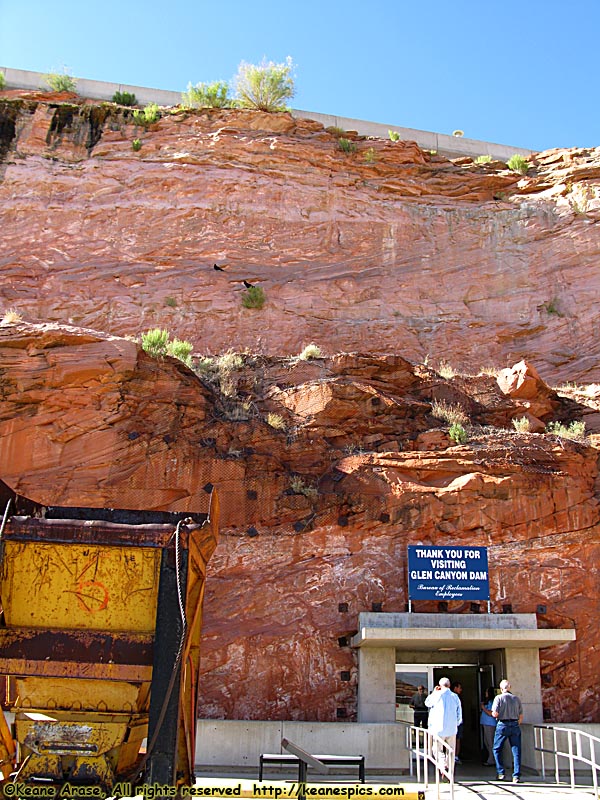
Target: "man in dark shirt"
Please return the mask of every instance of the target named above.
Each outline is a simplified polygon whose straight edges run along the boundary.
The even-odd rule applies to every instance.
[[[521,731],[519,726],[523,718],[523,712],[521,700],[510,692],[511,686],[507,680],[502,680],[500,684],[501,694],[495,697],[492,706],[492,716],[498,720],[494,737],[493,751],[494,759],[496,763],[498,780],[504,780],[504,769],[502,761],[502,750],[505,740],[509,740],[513,756],[513,783],[520,783],[521,743]]]
[[[427,693],[423,685],[418,685],[418,692],[413,695],[410,702],[409,707],[414,709],[414,725],[417,727],[427,728],[429,711],[425,703]]]

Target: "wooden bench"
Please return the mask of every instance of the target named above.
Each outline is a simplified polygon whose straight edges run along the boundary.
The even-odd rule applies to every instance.
[[[330,754],[320,755],[318,754],[313,756],[317,760],[328,766],[334,767],[340,766],[358,767],[360,782],[365,783],[365,759],[364,755],[349,756],[350,755],[334,755]],[[259,773],[258,780],[263,781],[263,769],[265,764],[276,764],[280,765],[285,764],[299,767],[299,782],[303,782],[300,773],[303,762],[298,756],[291,754],[276,754],[264,753],[259,756]]]

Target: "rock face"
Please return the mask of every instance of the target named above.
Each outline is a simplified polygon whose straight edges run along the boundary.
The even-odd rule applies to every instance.
[[[28,319],[92,327],[117,335],[136,334],[157,324],[194,343],[197,351],[211,354],[246,349],[268,355],[292,355],[314,340],[329,352],[399,353],[411,361],[444,360],[466,373],[491,365],[502,368],[526,357],[550,380],[600,381],[594,319],[598,283],[600,151],[592,150],[549,151],[531,159],[526,177],[499,163],[478,165],[467,159],[454,162],[421,150],[415,143],[360,139],[347,134],[355,151],[340,150],[340,131],[326,131],[317,123],[285,115],[233,110],[165,111],[157,123],[144,127],[135,123],[130,109],[87,102],[72,95],[0,94],[0,256],[2,267],[1,306],[14,307]],[[262,310],[243,308],[244,280],[262,287],[267,299]]]
[[[515,432],[510,420],[522,414],[523,398],[510,396],[514,382],[487,376],[446,378],[397,356],[347,354],[307,361],[229,354],[216,362],[199,364],[200,377],[175,359],[154,360],[130,340],[67,326],[20,323],[0,325],[0,477],[14,490],[40,503],[205,511],[212,483],[220,490],[223,536],[210,564],[205,605],[200,715],[211,718],[335,720],[340,713],[353,720],[356,710],[356,668],[354,652],[342,641],[356,630],[358,613],[377,603],[389,612],[406,609],[406,545],[421,543],[488,546],[494,612],[511,603],[514,613],[532,613],[543,603],[549,612],[538,619],[541,626],[577,628],[577,642],[544,652],[544,703],[554,721],[600,721],[600,696],[596,679],[600,663],[596,644],[600,597],[598,574],[600,538],[596,448],[556,436]],[[528,364],[515,366],[515,374],[530,376],[535,389],[526,393],[544,422],[581,417],[585,407],[551,390]],[[448,437],[448,424],[438,417],[449,409],[462,412],[470,440],[459,447]],[[340,680],[340,672],[350,672],[350,681]]]
[[[0,93],[0,307],[14,308],[32,322],[0,323],[0,478],[14,491],[42,504],[205,511],[212,485],[220,491],[223,537],[208,569],[200,714],[212,718],[331,720],[356,713],[356,663],[347,641],[362,610],[405,611],[406,546],[419,543],[488,546],[494,611],[532,612],[546,604],[539,625],[577,628],[577,642],[543,653],[543,701],[554,721],[599,720],[597,625],[600,608],[597,449],[554,435],[515,432],[511,421],[525,417],[534,432],[550,421],[585,420],[591,433],[600,431],[599,344],[596,329],[600,150],[547,151],[531,159],[526,177],[500,165],[446,160],[411,143],[364,140],[349,134],[350,152],[340,149],[340,133],[288,115],[226,110],[166,110],[152,126],[137,125],[130,109],[86,102],[74,95]],[[127,337],[158,325],[193,343],[197,352],[222,357],[196,361],[196,373],[175,359],[154,360]],[[244,308],[245,281],[264,290],[263,309]],[[453,415],[465,425],[469,441],[456,446],[447,423]],[[310,360],[292,358],[311,340],[331,355]],[[558,393],[546,384],[568,379],[597,385]],[[446,379],[422,362],[444,362],[464,373]],[[472,374],[489,365],[505,368],[498,377]],[[238,357],[228,349],[258,353]]]

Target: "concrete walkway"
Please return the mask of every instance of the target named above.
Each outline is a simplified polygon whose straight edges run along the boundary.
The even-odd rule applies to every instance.
[[[542,781],[541,776],[523,774],[520,784],[512,784],[512,776],[508,773],[504,781],[495,781],[495,770],[462,764],[456,768],[454,792],[454,800],[525,800],[562,800],[589,800],[596,797],[592,786],[582,785],[572,790],[568,784],[558,785],[549,779]],[[439,800],[450,800],[450,789],[446,782],[440,785]],[[426,800],[437,800],[437,789],[435,784],[430,785],[426,792]]]
[[[493,780],[495,774],[491,771],[477,766],[462,765],[456,769],[454,792],[454,800],[563,800],[584,800],[597,799],[592,786],[581,785],[573,790],[566,784],[559,785],[549,780],[543,782],[540,776],[524,775],[520,784],[513,784],[510,775],[502,782]],[[198,766],[195,773],[199,781],[223,778],[241,780],[255,779],[257,773],[255,768],[244,768],[204,769]],[[416,777],[390,772],[369,775],[367,769],[367,784],[400,784],[408,789],[411,785],[417,788]],[[316,774],[310,774],[309,783],[320,783],[326,780],[355,782],[356,774],[339,774],[337,770],[334,778],[324,778]],[[294,781],[297,777],[297,770],[270,770],[269,780]],[[451,794],[449,784],[440,782],[439,791],[439,800],[450,800]],[[425,800],[437,800],[438,794],[435,782],[430,783],[425,792]],[[423,788],[422,781],[418,788]]]
[[[509,781],[501,782],[489,782],[472,780],[455,783],[454,794],[454,800],[528,800],[560,800],[564,798],[568,800],[589,800],[596,797],[592,787],[582,787],[572,790],[569,786],[544,783],[540,782],[536,779],[530,781],[526,779],[521,784],[513,784]],[[448,784],[444,784],[440,786],[439,800],[450,800],[450,790]],[[427,800],[436,800],[437,796],[436,786],[430,786],[425,794]]]

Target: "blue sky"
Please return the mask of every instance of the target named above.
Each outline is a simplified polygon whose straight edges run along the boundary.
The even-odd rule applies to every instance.
[[[319,0],[225,0],[210,2],[203,0],[130,0],[89,2],[70,0],[0,0],[0,66],[46,72],[63,70],[79,77],[183,91],[189,82],[232,79],[240,62],[282,61],[289,55],[294,59],[297,91],[292,107],[445,133],[461,128],[467,137],[534,149],[600,145],[599,125],[600,113],[597,51],[600,38],[600,0],[503,0],[495,3],[484,0],[410,0]]]

